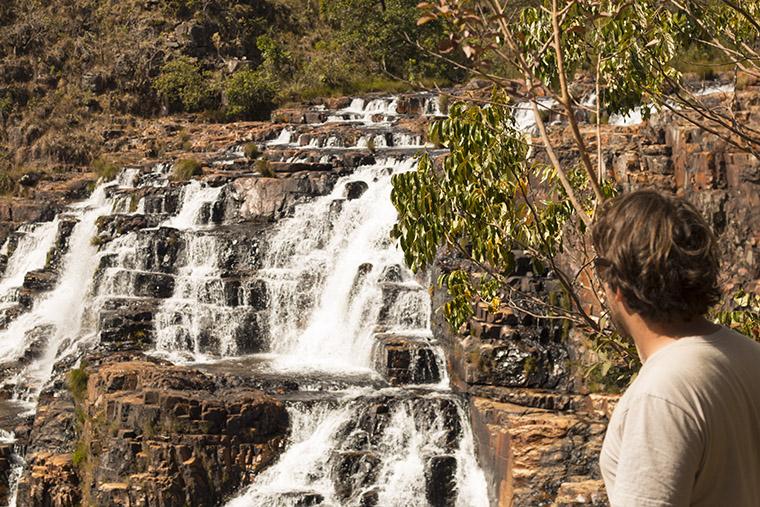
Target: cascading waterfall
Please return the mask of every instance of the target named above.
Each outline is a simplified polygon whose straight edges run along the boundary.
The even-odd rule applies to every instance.
[[[26,273],[38,269],[43,268],[46,262],[48,253],[53,245],[59,222],[57,218],[52,221],[39,224],[25,225],[20,228],[19,232],[23,234],[12,254],[8,259],[5,271],[0,281],[0,301],[5,300],[8,295],[8,290],[22,286]]]
[[[71,350],[89,336],[82,332],[88,293],[97,265],[98,251],[92,240],[96,232],[96,220],[111,211],[111,202],[106,196],[105,185],[100,185],[86,202],[71,207],[71,212],[79,219],[69,238],[69,249],[64,258],[60,279],[54,290],[37,302],[31,310],[12,322],[5,331],[0,332],[0,361],[14,360],[26,350],[29,333],[43,326],[52,328],[40,356],[35,359],[20,372],[14,383],[24,388],[15,394],[20,398],[33,402],[41,388],[50,377],[56,358],[62,353],[64,348]]]
[[[192,180],[179,189],[168,183],[169,163],[157,165],[152,172],[128,168],[113,183],[99,185],[88,200],[66,209],[66,220],[74,221],[53,289],[36,297],[32,306],[0,331],[0,362],[20,364],[17,375],[6,382],[15,387],[15,397],[32,407],[53,373],[55,363],[65,357],[77,357],[84,347],[113,332],[127,344],[139,334],[155,340],[155,353],[178,363],[205,362],[207,367],[246,360],[261,362],[268,378],[292,379],[308,372],[310,380],[284,398],[291,420],[290,443],[279,459],[229,505],[295,506],[311,499],[329,505],[417,506],[432,496],[446,494],[462,507],[487,506],[485,479],[475,459],[474,444],[463,401],[449,390],[443,357],[430,329],[431,303],[425,284],[404,267],[403,255],[388,236],[397,214],[390,200],[392,174],[414,169],[416,161],[408,155],[423,142],[420,135],[394,131],[398,100],[392,97],[370,100],[355,99],[350,106],[329,116],[327,122],[362,130],[348,137],[349,143],[331,134],[296,142],[297,128],[286,127],[266,147],[270,157],[282,151],[282,160],[329,160],[337,151],[373,147],[374,162],[335,177],[331,192],[295,205],[290,216],[272,225],[265,237],[252,225],[221,224],[231,190]],[[22,283],[27,272],[44,267],[61,220],[24,228],[0,282],[0,296]],[[418,367],[424,374],[389,375],[384,346],[410,355],[409,371]],[[149,328],[121,329],[132,313],[150,315]],[[130,227],[141,220],[148,226],[117,233],[122,222]],[[437,101],[424,106],[428,114],[440,114]],[[320,386],[354,386],[332,392]],[[257,247],[260,234],[265,245],[260,256]],[[237,236],[245,228],[257,237]],[[239,151],[230,149],[223,156],[234,157]],[[298,150],[319,152],[300,156]]]
[[[372,334],[384,299],[378,283],[358,283],[357,276],[378,278],[386,267],[403,264],[403,256],[389,239],[390,229],[395,220],[396,213],[390,201],[392,172],[412,169],[414,159],[380,161],[375,165],[358,168],[354,173],[339,180],[330,194],[298,207],[293,217],[282,222],[269,243],[268,254],[260,275],[267,283],[271,303],[268,328],[278,336],[269,338],[273,351],[284,356],[279,366],[335,368],[369,368],[373,343]],[[347,187],[367,182],[367,190],[358,199],[348,200],[345,195]]]
[[[435,394],[422,402],[413,398],[384,398],[382,392],[354,391],[339,399],[336,407],[330,404],[294,402],[289,407],[292,428],[288,449],[272,467],[258,476],[245,492],[228,503],[226,507],[246,507],[250,506],[295,507],[301,505],[378,505],[386,507],[400,507],[424,504],[426,489],[448,479],[455,484],[456,498],[453,504],[459,507],[488,506],[485,476],[474,458],[474,442],[469,426],[454,421],[467,421],[462,408],[447,394]],[[436,464],[449,465],[450,474],[435,475]]]
[[[403,255],[388,237],[397,214],[390,201],[391,175],[414,168],[414,159],[389,159],[356,169],[351,175],[340,178],[331,193],[296,207],[293,216],[280,222],[268,243],[267,254],[259,274],[267,283],[269,298],[269,324],[271,349],[279,356],[271,365],[277,371],[329,370],[347,373],[359,370],[373,371],[372,351],[380,336],[402,335],[408,339],[430,340],[430,300],[426,291],[403,266]],[[430,486],[433,467],[450,471],[458,506],[488,506],[484,476],[475,457],[474,442],[461,401],[447,392],[448,380],[444,375],[440,384],[425,387],[426,398],[406,397],[406,389],[393,388],[385,390],[390,398],[378,400],[375,390],[358,389],[325,402],[293,403],[288,406],[293,426],[288,450],[241,495],[227,506],[270,505],[280,507],[312,504],[402,506],[422,503]],[[356,421],[364,420],[377,403],[388,411],[381,430],[358,448],[355,439],[363,430],[351,426]],[[339,456],[352,456],[361,454],[362,464],[346,465]],[[361,195],[347,198],[362,183],[367,185]],[[449,405],[425,405],[432,397]],[[451,439],[452,426],[461,428],[461,434]],[[455,417],[447,416],[445,407],[453,407]]]
[[[203,208],[210,206],[217,202],[223,187],[214,187],[203,184],[196,180],[192,180],[182,188],[182,205],[177,215],[168,219],[163,225],[167,227],[173,227],[179,229],[186,229],[193,228],[200,225],[199,216]]]

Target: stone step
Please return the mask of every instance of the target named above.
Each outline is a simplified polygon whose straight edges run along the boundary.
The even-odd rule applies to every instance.
[[[175,279],[173,275],[165,273],[115,268],[105,270],[98,286],[101,291],[109,291],[103,295],[112,296],[125,296],[145,298],[157,298],[162,299],[172,297],[175,287]]]
[[[97,232],[94,241],[99,245],[103,245],[119,237],[141,229],[152,228],[156,228],[165,218],[159,215],[131,214],[112,214],[99,217],[96,222]]]
[[[388,383],[394,386],[412,384],[428,384],[440,382],[441,374],[439,360],[432,344],[426,339],[396,335],[388,333],[377,334],[375,344],[373,348],[373,357],[374,367]]]
[[[42,268],[44,269],[34,270],[26,273],[23,284],[23,288],[35,293],[50,291],[55,287],[58,280],[58,273],[50,269]]]
[[[153,319],[163,300],[155,298],[125,298],[111,297],[102,301],[98,318],[98,327],[101,341],[111,345],[114,349],[142,348],[154,342],[154,330]]]

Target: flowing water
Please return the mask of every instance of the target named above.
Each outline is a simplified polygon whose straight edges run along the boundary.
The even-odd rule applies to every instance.
[[[477,463],[465,402],[449,389],[443,354],[430,329],[431,307],[426,278],[414,275],[403,265],[403,255],[388,235],[397,215],[390,201],[392,175],[415,168],[414,152],[425,148],[421,136],[395,128],[399,99],[393,97],[368,100],[356,99],[345,109],[328,112],[325,127],[358,128],[353,147],[337,134],[299,141],[303,126],[283,128],[275,138],[263,143],[274,160],[281,150],[285,159],[333,161],[337,148],[374,149],[374,160],[339,175],[324,195],[300,200],[275,223],[264,227],[237,223],[230,186],[191,181],[181,186],[168,182],[169,164],[160,164],[151,171],[127,169],[111,184],[101,184],[85,202],[71,206],[53,222],[23,228],[0,281],[0,295],[13,294],[28,272],[45,267],[62,219],[77,221],[66,241],[54,288],[36,296],[32,306],[0,329],[0,363],[17,362],[16,373],[4,381],[17,399],[31,408],[52,376],[65,372],[88,347],[120,340],[151,343],[152,353],[175,362],[213,369],[236,364],[252,365],[247,374],[292,379],[309,373],[314,380],[283,399],[292,420],[288,445],[277,461],[230,501],[229,506],[363,505],[396,506],[428,505],[488,506],[484,475]],[[107,236],[107,220],[147,216],[147,226]],[[437,96],[423,100],[419,115],[443,115]],[[404,368],[391,367],[390,353],[398,349],[410,359]],[[215,166],[229,167],[241,150],[231,146]],[[20,458],[14,471],[24,468]]]

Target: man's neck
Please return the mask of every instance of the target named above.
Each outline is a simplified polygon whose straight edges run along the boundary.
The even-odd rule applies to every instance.
[[[667,345],[683,337],[708,335],[718,330],[720,326],[709,321],[703,317],[699,317],[686,321],[677,321],[664,323],[648,321],[636,315],[629,324],[630,333],[633,338],[642,362],[643,363],[656,352]]]

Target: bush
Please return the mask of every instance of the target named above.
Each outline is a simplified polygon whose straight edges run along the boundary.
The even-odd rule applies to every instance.
[[[105,181],[110,181],[114,179],[120,172],[120,168],[114,163],[103,158],[99,158],[92,162],[92,168],[93,170],[99,178]]]
[[[273,109],[276,92],[270,80],[262,72],[245,69],[238,71],[228,78],[225,84],[224,89],[227,104],[226,113],[229,118],[260,119],[266,119]]]
[[[162,67],[160,76],[154,81],[153,86],[159,95],[167,104],[168,110],[173,111],[199,112],[214,104],[215,93],[210,74],[204,74],[194,59],[183,56],[167,63]]]
[[[74,451],[72,455],[72,463],[74,467],[79,468],[87,463],[88,457],[88,446],[83,440],[79,440]]]
[[[255,166],[256,171],[260,173],[263,177],[275,177],[275,174],[270,165],[268,160],[263,158],[256,161]]]
[[[16,188],[16,182],[8,173],[4,171],[0,171],[0,195],[5,195],[10,194],[14,192]]]
[[[196,176],[202,175],[202,167],[200,162],[194,159],[183,159],[176,162],[173,168],[172,178],[177,181],[184,181]]]
[[[68,386],[69,390],[76,401],[80,402],[85,399],[86,395],[87,384],[89,376],[84,366],[70,370],[68,376]]]
[[[262,154],[256,143],[247,143],[243,148],[243,152],[245,157],[250,160],[256,159]]]

